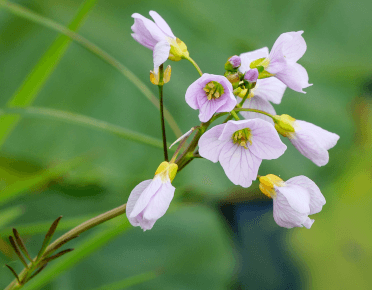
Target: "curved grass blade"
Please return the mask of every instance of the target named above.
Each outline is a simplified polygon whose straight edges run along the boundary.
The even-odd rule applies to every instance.
[[[69,112],[54,109],[42,108],[29,107],[27,108],[10,108],[0,109],[0,113],[11,114],[19,114],[23,116],[23,117],[32,116],[42,117],[51,119],[55,119],[67,122],[72,124],[85,126],[111,133],[126,139],[141,143],[152,146],[158,148],[163,149],[162,141],[156,138],[151,137],[144,134],[140,133],[103,121],[90,117]]]
[[[13,229],[13,233],[16,241],[18,245],[22,252],[30,262],[34,262],[33,261],[28,252],[27,249],[24,244],[23,241],[20,236],[18,232],[14,227]]]
[[[31,105],[46,82],[57,66],[67,50],[72,40],[66,35],[62,34],[57,38],[41,58],[33,69],[26,78],[17,91],[7,103],[7,107],[25,107]],[[0,147],[1,147],[9,135],[18,123],[20,120],[20,116],[16,115],[9,116],[0,116],[0,122],[2,125],[0,128]],[[77,31],[84,21],[87,15],[95,5],[96,0],[86,0],[81,6],[77,14],[68,27],[72,31]],[[6,1],[0,1],[0,5],[8,7],[14,5]]]
[[[83,37],[71,30],[49,19],[27,9],[17,4],[11,3],[7,1],[0,0],[0,6],[1,6],[17,16],[27,19],[59,32],[72,39],[116,69],[137,87],[150,102],[159,110],[160,108],[158,98],[153,95],[151,91],[137,76],[121,63],[105,51]],[[168,110],[164,108],[164,117],[177,138],[181,136],[182,133],[174,119]],[[0,139],[1,137],[1,130],[0,132]]]
[[[141,273],[141,274],[130,277],[127,278],[121,281],[109,284],[102,287],[96,288],[93,290],[108,290],[106,289],[115,290],[119,290],[127,288],[156,278],[158,276],[156,272],[152,271],[148,271],[150,272]]]

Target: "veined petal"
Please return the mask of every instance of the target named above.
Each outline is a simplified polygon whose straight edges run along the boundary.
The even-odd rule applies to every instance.
[[[136,203],[140,196],[150,184],[152,181],[152,179],[148,180],[146,180],[140,183],[131,191],[126,207],[126,214],[128,219],[133,226],[137,226],[140,224],[139,223],[135,217],[130,217]]]
[[[135,24],[132,26],[132,31],[141,35],[144,31],[145,28],[147,30],[146,35],[150,34],[153,39],[157,42],[167,39],[167,35],[152,21],[141,15],[137,13],[135,13],[131,15],[133,16],[131,17],[135,19]],[[137,28],[136,21],[137,20],[141,20],[137,23],[141,23],[139,22],[142,21],[144,27],[143,29],[141,25],[141,30],[137,32],[133,30],[133,28]]]
[[[289,184],[285,183],[285,186],[274,186],[277,195],[281,195],[285,196],[285,197],[292,209],[299,213],[310,214],[310,206],[309,208],[310,200],[310,192],[301,186],[294,184]]]
[[[237,121],[231,120],[225,124],[225,126],[219,138],[219,140],[223,141],[224,140],[230,140],[232,136],[236,131],[247,128],[251,128],[249,127],[253,124],[252,121],[254,120],[241,120]]]
[[[153,180],[151,182],[142,193],[137,200],[131,213],[129,216],[132,218],[137,216],[138,215],[146,208],[149,203],[151,199],[162,185],[162,182],[160,177],[155,176]]]
[[[303,56],[306,51],[307,48],[306,43],[303,37],[302,36],[303,31],[299,31],[295,32],[291,32],[285,33],[288,35],[292,37],[292,39],[284,44],[282,48],[282,51],[284,56],[288,61],[292,62],[296,62]]]
[[[239,67],[239,71],[243,73],[244,73],[250,69],[250,63],[255,60],[262,58],[265,58],[269,56],[269,51],[267,47],[262,47],[264,48],[258,49],[253,51],[240,54],[241,62],[241,66]]]
[[[299,120],[295,121],[297,122],[301,129],[311,133],[320,145],[327,150],[328,150],[334,147],[340,137],[336,134],[328,131],[322,128],[311,123],[304,121]]]
[[[277,104],[281,103],[281,100],[284,94],[285,90],[287,86],[282,82],[278,79],[274,77],[269,77],[271,78],[259,79],[257,81],[256,86],[253,90],[254,96],[258,96],[271,102]]]
[[[302,89],[313,85],[308,83],[309,78],[306,69],[299,64],[297,63],[293,63],[291,64],[287,63],[286,65],[282,67],[282,69],[275,74],[275,77],[282,81],[286,85],[293,90],[300,92],[305,93]]]
[[[273,159],[279,158],[285,151],[288,147],[281,141],[277,132],[274,127],[269,123],[263,120],[259,119],[254,119],[249,127],[252,135],[251,140],[252,144],[247,147],[253,154],[259,158],[268,160]]]
[[[286,33],[282,33],[277,39],[274,44],[270,52],[269,57],[270,61],[274,61],[274,62],[285,58],[284,57],[283,47],[292,40],[293,37],[290,34]],[[271,67],[271,62],[270,65]]]
[[[243,147],[233,143],[232,141],[228,141],[223,147],[219,156],[219,160],[227,176],[234,184],[239,185],[243,187],[248,187],[253,183],[251,182],[257,178],[258,169],[260,165],[262,160],[254,155],[248,150]]]
[[[158,41],[153,37],[146,27],[142,18],[134,18],[134,23],[131,28],[134,33],[131,34],[134,39],[141,44],[148,48],[152,50],[154,49],[154,47]],[[131,16],[133,17],[136,13]]]
[[[310,210],[310,214],[314,214],[319,212],[321,211],[323,206],[326,202],[326,201],[319,188],[318,187],[312,180],[305,176],[296,176],[286,181],[287,186],[288,185],[296,185],[301,187],[307,189],[310,195],[310,205],[309,203]]]
[[[150,15],[153,19],[158,27],[165,33],[170,37],[176,38],[171,29],[164,19],[156,12],[154,11],[150,11],[149,13]]]
[[[169,42],[166,40],[164,40],[157,43],[154,48],[153,55],[154,69],[157,74],[159,66],[165,62],[169,56],[170,46]]]
[[[175,189],[172,185],[170,181],[169,182],[163,183],[162,183],[160,187],[155,194],[151,199],[149,203],[143,212],[143,218],[146,220],[156,220],[163,216],[169,207],[170,203],[174,196],[174,193]]]
[[[147,220],[143,218],[143,213],[142,213],[135,217],[136,220],[137,218],[138,223],[140,226],[144,231],[152,229],[156,221],[156,219],[152,220]],[[133,223],[132,225],[134,225]]]
[[[221,124],[214,127],[203,134],[199,140],[198,144],[199,146],[199,154],[203,157],[215,163],[218,161],[221,150],[225,143],[229,141],[230,140],[222,140],[222,141],[218,139],[222,132],[225,126],[225,124]]]
[[[273,107],[268,101],[264,99],[257,95],[256,95],[251,98],[247,99],[243,104],[242,108],[248,108],[257,109],[268,113],[272,115],[276,115],[275,109]],[[246,111],[240,111],[241,115],[246,119],[253,119],[258,118],[266,121],[273,125],[274,125],[272,118],[262,114],[254,112]]]
[[[201,122],[206,122],[209,120],[210,120],[214,113],[219,112],[221,111],[219,109],[225,104],[222,102],[220,102],[214,99],[208,100],[205,96],[205,100],[203,100],[204,103],[200,106],[199,110],[199,116],[198,116]]]

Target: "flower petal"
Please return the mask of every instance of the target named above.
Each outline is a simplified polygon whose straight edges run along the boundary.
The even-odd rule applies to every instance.
[[[253,90],[254,95],[260,97],[276,104],[280,103],[284,93],[287,86],[282,82],[278,79],[274,77],[269,77],[271,78],[259,79],[257,81],[256,86]]]
[[[219,160],[227,176],[234,184],[239,185],[243,187],[248,187],[253,183],[251,182],[257,178],[258,170],[262,160],[250,153],[250,151],[241,146],[234,144],[231,140],[225,144],[220,153]]]
[[[137,201],[134,206],[132,211],[129,216],[132,218],[135,217],[141,213],[148,205],[151,199],[155,194],[161,186],[162,184],[161,178],[157,176],[155,176],[153,180],[151,182],[142,193],[137,200]]]
[[[156,221],[156,219],[154,220],[147,220],[143,218],[143,213],[139,214],[136,218],[137,219],[140,226],[144,231],[152,229],[152,228],[154,225]]]
[[[288,147],[281,141],[277,132],[274,127],[269,123],[263,120],[259,119],[253,119],[249,127],[252,135],[251,140],[252,144],[248,148],[252,153],[259,158],[268,160],[273,159],[279,158],[285,151]]]
[[[304,31],[299,31],[295,32],[291,32],[285,33],[288,35],[292,37],[292,39],[284,44],[282,48],[282,51],[284,56],[288,61],[292,62],[296,62],[303,56],[306,51],[307,48],[306,43],[303,37],[301,36]]]
[[[250,63],[255,60],[262,58],[265,58],[269,56],[269,51],[267,47],[262,47],[264,48],[258,49],[253,51],[240,54],[241,62],[241,66],[239,67],[239,71],[243,73],[244,73],[250,69]]]
[[[257,109],[268,113],[272,115],[276,115],[275,109],[273,107],[268,101],[264,99],[259,96],[256,95],[251,98],[246,100],[243,104],[242,107],[244,108],[248,108]],[[271,124],[274,125],[272,118],[262,114],[254,112],[244,111],[240,111],[241,115],[246,119],[252,119],[259,118],[266,121]]]
[[[148,40],[152,40],[154,44],[154,45],[158,42],[166,39],[167,35],[152,21],[145,17],[137,13],[133,13],[131,17],[135,19],[135,24],[131,27],[134,33],[147,38]]]
[[[310,209],[309,207],[310,197],[309,193],[306,190],[299,186],[293,185],[286,185],[288,186],[279,187],[275,186],[276,196],[273,200],[274,219],[278,225],[286,228],[301,227],[304,225],[308,228],[311,227],[312,223],[308,216]]]
[[[163,216],[166,212],[174,196],[175,187],[172,186],[171,182],[165,182],[167,183],[162,183],[160,187],[155,194],[151,199],[149,203],[145,209],[143,213],[143,218],[146,220],[156,220]]]
[[[137,221],[136,217],[130,217],[131,214],[134,208],[136,203],[140,196],[150,184],[152,181],[152,179],[148,180],[146,180],[138,184],[131,192],[129,196],[128,201],[126,207],[126,214],[128,219],[133,226],[138,226],[139,222]]]
[[[164,19],[156,12],[154,11],[150,11],[149,13],[150,15],[153,19],[158,27],[166,34],[170,37],[176,38],[171,29]]]
[[[199,154],[203,157],[215,163],[218,161],[221,150],[224,145],[229,140],[225,140],[221,141],[218,139],[222,132],[225,126],[225,124],[221,124],[214,127],[203,134],[199,140],[198,144],[199,146]]]
[[[155,45],[153,53],[153,57],[154,67],[155,73],[158,73],[158,69],[160,65],[164,63],[168,58],[169,57],[170,45],[170,44],[165,40],[159,42]]]
[[[290,88],[298,92],[307,93],[302,90],[302,89],[313,85],[308,83],[309,78],[306,70],[304,67],[297,63],[293,63],[291,64],[287,63],[287,64],[283,66],[281,70],[276,73],[275,76],[277,78],[285,84]]]
[[[300,186],[308,190],[308,191],[310,195],[310,214],[314,214],[319,212],[321,211],[323,206],[326,202],[326,201],[319,188],[312,180],[305,176],[298,176],[290,179],[286,181],[287,186],[288,185],[295,185]]]
[[[311,133],[316,139],[319,144],[327,150],[333,148],[336,144],[340,136],[334,133],[328,131],[322,128],[311,123],[305,121],[297,120],[297,122],[301,129]]]

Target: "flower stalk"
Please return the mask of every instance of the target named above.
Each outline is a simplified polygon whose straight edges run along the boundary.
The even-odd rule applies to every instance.
[[[163,146],[164,156],[164,160],[167,161],[168,161],[168,151],[166,137],[165,124],[164,115],[163,96],[164,75],[164,73],[163,64],[162,63],[159,67],[159,82],[158,86],[159,90],[159,95],[160,113],[160,117],[162,133]]]

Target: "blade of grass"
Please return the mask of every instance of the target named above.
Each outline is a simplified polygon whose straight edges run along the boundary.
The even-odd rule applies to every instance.
[[[50,76],[53,72],[66,52],[71,42],[71,38],[63,34],[57,38],[41,58],[12,97],[7,104],[8,107],[25,107],[32,104]],[[5,141],[20,120],[19,115],[14,115],[10,116],[0,116],[0,122],[2,125],[0,128],[0,146],[2,146]],[[97,0],[86,0],[81,6],[78,12],[68,27],[72,31],[76,31],[83,23],[88,14],[94,6]],[[1,1],[0,4],[7,7],[11,6],[12,4],[6,1]]]
[[[21,179],[9,185],[3,189],[0,193],[0,205],[5,203],[30,189],[40,188],[45,185],[52,180],[53,180],[66,174],[70,170],[80,165],[88,160],[87,156],[79,156],[72,159],[61,163],[51,168],[44,170],[24,179]]]
[[[96,288],[93,290],[108,290],[106,289],[115,290],[120,290],[151,280],[157,277],[159,275],[153,271],[147,271],[149,272],[141,273],[141,274],[130,277],[127,278],[121,281],[109,284],[102,287]]]
[[[127,230],[131,228],[130,224],[127,220],[120,219],[116,220],[113,220],[104,225],[107,227],[103,230],[97,231],[92,234],[84,240],[76,245],[73,254],[59,259],[48,265],[46,269],[31,281],[27,286],[27,290],[36,290],[41,289],[48,283],[62,273],[67,270],[71,268],[84,259],[90,255]]]
[[[148,145],[158,148],[163,149],[162,141],[156,138],[151,137],[144,134],[129,130],[116,125],[111,124],[107,122],[99,120],[86,116],[64,111],[45,108],[41,108],[29,107],[27,108],[10,108],[0,109],[0,114],[18,114],[24,116],[22,117],[33,116],[42,117],[52,119],[56,119],[70,123],[85,126],[92,128],[97,129],[114,134],[123,138]]]
[[[74,40],[88,50],[116,69],[137,87],[150,102],[159,110],[160,108],[158,99],[154,96],[149,88],[132,72],[120,62],[105,51],[88,40],[71,30],[57,23],[52,20],[37,14],[17,4],[0,0],[0,6],[7,9],[10,12],[18,16],[32,21],[59,32]],[[177,138],[181,136],[182,133],[174,119],[168,110],[164,108],[164,117]]]

